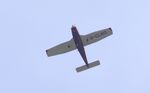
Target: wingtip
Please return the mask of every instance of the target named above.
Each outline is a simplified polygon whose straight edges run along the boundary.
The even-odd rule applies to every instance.
[[[46,50],[46,54],[48,57],[48,50]]]
[[[111,27],[109,28],[108,29],[112,31]]]

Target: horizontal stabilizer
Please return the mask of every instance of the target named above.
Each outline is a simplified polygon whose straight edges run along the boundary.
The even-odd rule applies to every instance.
[[[79,72],[83,71],[96,66],[100,65],[100,63],[98,59],[97,61],[95,61],[91,63],[90,62],[88,66],[86,65],[76,68],[76,71]]]

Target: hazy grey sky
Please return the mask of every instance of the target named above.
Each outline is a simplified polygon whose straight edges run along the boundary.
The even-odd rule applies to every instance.
[[[149,29],[150,25],[150,0],[0,0],[0,43],[1,41],[0,50],[0,93],[150,93],[150,33]],[[81,73],[76,73],[75,68],[85,64],[77,51],[73,51],[65,54],[49,58],[46,55],[45,50],[58,44],[70,40],[72,37],[70,30],[72,25],[76,25],[81,35],[82,34],[87,34],[97,30],[103,29],[108,27],[112,28],[114,34],[111,36],[85,48],[89,62],[99,59],[101,61],[101,65],[99,66]]]

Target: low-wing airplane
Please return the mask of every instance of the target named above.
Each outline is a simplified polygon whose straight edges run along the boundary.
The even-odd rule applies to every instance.
[[[61,44],[46,50],[46,53],[48,57],[64,53],[77,49],[78,49],[79,52],[85,63],[86,64],[80,67],[76,68],[76,71],[79,72],[83,71],[92,67],[94,67],[98,65],[100,65],[100,64],[99,60],[95,61],[91,63],[88,63],[88,62],[85,51],[84,46],[86,46],[90,44],[94,43],[108,36],[112,35],[112,29],[110,28],[108,28],[101,30],[85,35],[80,35],[76,27],[74,26],[72,26],[71,29],[72,34],[73,38],[69,41],[65,42]]]

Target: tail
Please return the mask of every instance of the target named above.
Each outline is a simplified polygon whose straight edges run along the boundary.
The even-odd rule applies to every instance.
[[[75,69],[77,70],[75,71],[79,72],[83,71],[96,66],[100,65],[100,61],[98,60],[93,62],[88,64],[89,65],[84,65]]]

